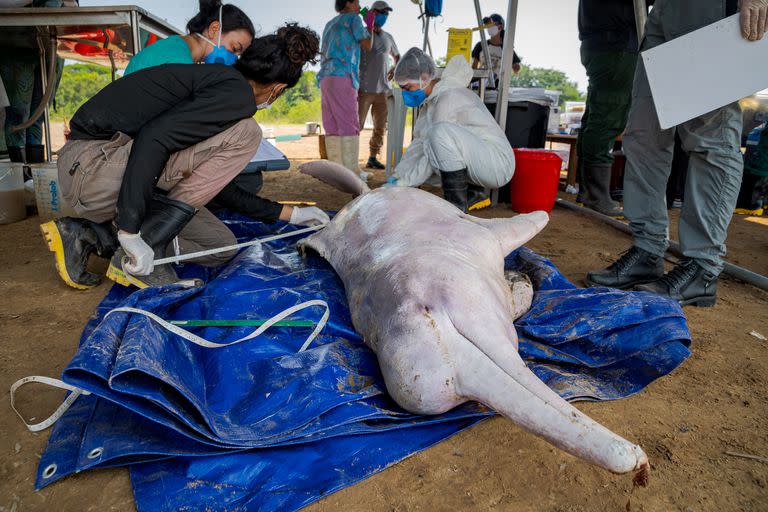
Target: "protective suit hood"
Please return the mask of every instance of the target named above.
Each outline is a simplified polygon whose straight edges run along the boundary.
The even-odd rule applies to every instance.
[[[439,81],[433,89],[432,93],[428,99],[432,99],[440,94],[444,91],[452,89],[466,89],[468,86],[473,76],[473,72],[469,64],[463,56],[457,55],[451,58],[443,72]]]

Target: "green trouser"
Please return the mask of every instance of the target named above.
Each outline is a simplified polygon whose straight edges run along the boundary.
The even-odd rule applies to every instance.
[[[577,152],[580,164],[585,165],[611,164],[613,160],[611,153],[615,139],[622,133],[625,127],[631,103],[632,87],[637,59],[637,55],[629,52],[596,50],[581,46],[581,59],[589,79],[586,107],[582,120],[577,143]]]

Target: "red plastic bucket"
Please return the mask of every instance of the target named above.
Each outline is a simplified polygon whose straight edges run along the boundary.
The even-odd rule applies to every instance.
[[[514,148],[516,163],[515,172],[510,183],[510,198],[511,208],[517,212],[524,213],[540,210],[550,212],[555,203],[562,164],[562,160],[558,154],[552,151],[538,149]]]

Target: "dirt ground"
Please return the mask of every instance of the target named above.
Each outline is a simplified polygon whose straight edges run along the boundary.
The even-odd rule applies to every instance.
[[[692,356],[675,371],[635,397],[614,402],[578,404],[582,410],[617,433],[642,445],[654,466],[649,487],[633,490],[630,476],[613,476],[567,455],[500,418],[490,419],[361,483],[334,494],[307,508],[313,512],[338,511],[494,510],[503,511],[693,511],[768,510],[768,463],[725,455],[729,451],[768,457],[768,343],[749,334],[754,330],[768,336],[768,294],[726,277],[719,281],[718,305],[708,309],[686,308],[693,339]],[[39,492],[33,490],[34,474],[49,432],[29,433],[9,407],[8,389],[16,379],[30,375],[58,376],[74,353],[83,324],[109,288],[108,282],[86,292],[69,289],[58,279],[34,218],[0,228],[0,389],[4,395],[0,423],[0,511],[129,511],[135,509],[127,469],[99,470],[70,477]],[[630,244],[627,236],[579,214],[556,208],[548,227],[528,245],[553,260],[567,277],[580,285],[586,271],[606,265]],[[322,208],[339,209],[349,198],[297,172],[294,165],[317,157],[317,139],[309,138],[278,145],[295,163],[288,172],[267,173],[263,195],[277,200],[316,200]],[[728,260],[768,275],[768,218],[736,217],[730,228]],[[62,394],[40,388],[22,391],[18,405],[26,415],[41,418],[57,406]],[[501,206],[479,212],[484,217],[514,215],[510,209]],[[373,186],[384,181],[383,171],[370,178]],[[276,134],[295,132],[296,128],[278,127]]]

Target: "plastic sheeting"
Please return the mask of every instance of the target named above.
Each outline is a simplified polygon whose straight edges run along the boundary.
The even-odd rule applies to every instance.
[[[400,409],[386,394],[375,356],[353,330],[342,284],[328,263],[316,256],[300,257],[291,238],[247,249],[216,276],[190,264],[180,273],[204,277],[209,283],[201,289],[164,288],[136,291],[114,286],[84,330],[78,352],[63,373],[63,380],[94,393],[80,398],[54,428],[36,477],[38,489],[74,472],[97,467],[129,465],[139,511],[192,510],[293,510],[367,477],[491,415],[484,407],[471,402],[440,416],[414,416]],[[680,306],[657,296],[604,289],[580,290],[567,281],[550,262],[524,248],[507,257],[507,267],[527,273],[538,290],[531,310],[517,322],[521,355],[540,378],[567,399],[613,400],[636,393],[653,380],[670,372],[688,356],[689,333]],[[146,317],[118,312],[103,320],[104,314],[118,305],[147,309],[166,319],[230,319],[267,318],[288,307],[314,298],[328,301],[331,316],[327,326],[306,352],[296,353],[309,328],[276,328],[253,340],[219,350],[195,346],[162,329]],[[214,342],[224,343],[250,333],[249,328],[200,328],[194,332]],[[228,223],[241,238],[251,238],[291,226],[269,226],[242,220]],[[323,312],[310,309],[296,314],[295,319],[316,320]]]

